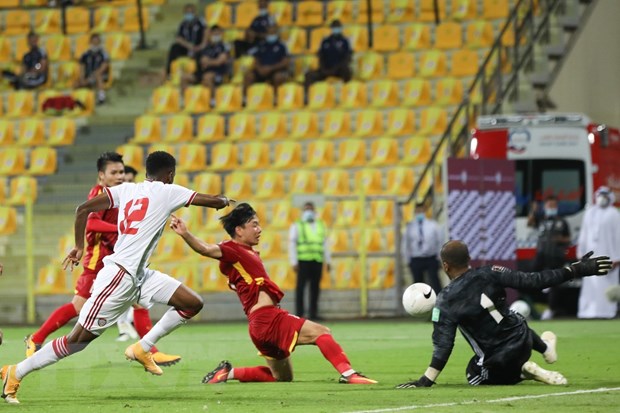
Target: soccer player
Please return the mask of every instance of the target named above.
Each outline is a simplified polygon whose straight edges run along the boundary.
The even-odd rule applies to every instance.
[[[26,350],[26,357],[30,357],[41,348],[42,344],[49,335],[65,325],[72,319],[78,315],[84,304],[91,294],[93,284],[98,272],[104,267],[103,259],[112,253],[118,236],[117,222],[118,214],[118,208],[93,213],[88,216],[86,228],[86,237],[87,247],[83,262],[84,269],[76,284],[75,294],[71,302],[61,306],[54,311],[37,331],[25,338]],[[93,187],[88,196],[89,200],[104,192],[105,188],[115,186],[124,182],[126,168],[123,163],[122,156],[114,152],[105,152],[97,159],[98,184]],[[134,320],[138,334],[141,338],[153,327],[148,310],[143,308],[137,308],[134,315]],[[167,366],[175,364],[181,360],[181,356],[162,353],[155,346],[152,350],[154,361],[160,365]]]
[[[244,367],[233,368],[229,362],[224,361],[203,379],[203,383],[218,383],[233,379],[243,382],[257,382],[292,381],[293,377],[290,355],[297,345],[316,345],[324,356],[341,375],[339,383],[358,384],[373,384],[377,383],[354,370],[340,345],[335,341],[327,327],[291,314],[282,309],[278,305],[284,294],[280,289],[269,277],[258,254],[252,247],[258,245],[262,230],[254,210],[248,203],[240,203],[228,214],[220,218],[223,227],[232,239],[216,245],[203,242],[190,233],[183,221],[173,215],[170,227],[180,235],[193,250],[202,255],[219,260],[220,271],[228,278],[228,284],[237,294],[249,321],[249,331],[251,339],[261,355],[265,357],[268,366]]]
[[[471,270],[469,253],[466,243],[454,240],[443,245],[441,252],[441,259],[444,270],[452,282],[440,292],[431,318],[434,324],[433,339],[434,351],[430,365],[424,374],[417,380],[402,384],[396,388],[429,387],[433,385],[446,364],[453,348],[457,327],[475,352],[466,369],[467,379],[470,385],[495,384],[515,384],[525,379],[531,379],[553,385],[567,385],[567,381],[561,373],[543,369],[530,360],[533,343],[536,340],[523,317],[509,310],[505,300],[505,288],[526,289],[540,289],[560,284],[570,279],[593,275],[605,275],[610,269],[612,264],[608,257],[591,258],[592,252],[588,253],[579,261],[563,268],[531,273],[513,271],[501,266],[488,266]]]
[[[222,209],[230,203],[227,197],[201,194],[181,186],[173,184],[176,165],[175,157],[165,152],[155,151],[148,156],[146,162],[146,181],[139,183],[128,183],[104,188],[104,192],[80,205],[76,210],[75,229],[75,246],[63,261],[64,268],[71,267],[79,264],[84,248],[84,234],[89,213],[118,208],[118,227],[119,233],[114,253],[104,258],[104,266],[95,279],[92,294],[80,311],[79,319],[72,332],[45,345],[31,357],[15,365],[4,365],[0,371],[2,383],[2,396],[7,403],[19,404],[16,396],[21,380],[33,371],[46,367],[82,350],[115,322],[134,302],[148,308],[155,302],[172,306],[142,339],[125,350],[125,356],[142,364],[147,371],[155,375],[163,374],[162,370],[154,361],[150,350],[157,341],[197,314],[204,306],[200,296],[177,280],[165,274],[147,267],[147,263],[159,240],[171,213],[183,206],[192,205]]]

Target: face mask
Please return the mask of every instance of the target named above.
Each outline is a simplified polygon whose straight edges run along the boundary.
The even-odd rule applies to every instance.
[[[609,199],[604,195],[598,195],[596,198],[596,205],[602,207],[602,208],[606,208],[609,204]]]
[[[425,214],[423,213],[416,213],[415,216],[416,220],[419,221],[423,221],[425,218]]]
[[[268,14],[268,9],[260,9],[259,11],[259,15],[262,16],[267,16]]]
[[[342,28],[340,27],[334,27],[333,29],[332,27],[331,33],[334,35],[338,35],[342,34]]]
[[[278,39],[278,35],[276,34],[269,34],[271,35],[266,35],[265,40],[269,43],[275,43]]]
[[[315,214],[314,211],[310,210],[304,210],[302,214],[302,220],[306,222],[314,222],[315,218]]]
[[[186,21],[190,21],[194,19],[194,14],[192,13],[185,13],[184,16],[184,20]]]
[[[552,217],[557,215],[557,208],[545,208],[545,215],[548,217]]]
[[[211,41],[214,43],[219,43],[222,39],[223,38],[219,35],[215,35],[211,36]]]

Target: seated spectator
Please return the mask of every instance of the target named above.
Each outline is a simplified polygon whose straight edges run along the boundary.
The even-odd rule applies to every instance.
[[[82,54],[80,60],[81,68],[80,77],[77,83],[77,87],[95,87],[97,91],[97,102],[100,104],[105,102],[106,97],[104,87],[109,78],[110,70],[110,61],[109,56],[103,48],[101,44],[101,38],[99,34],[95,33],[90,36],[90,45],[88,50]]]
[[[216,25],[211,27],[207,44],[198,57],[199,66],[197,72],[196,80],[204,86],[211,89],[211,95],[214,96],[215,91],[215,87],[223,83],[225,77],[230,71],[231,65],[230,48],[227,44],[223,42],[223,30]]]
[[[315,82],[324,80],[329,77],[336,77],[341,79],[346,82],[351,81],[352,73],[350,66],[352,58],[352,50],[348,39],[342,33],[342,23],[338,20],[334,20],[331,24],[331,35],[323,39],[318,53],[319,61],[319,69],[308,72],[305,77],[305,84],[306,88]]]
[[[187,4],[184,8],[184,17],[179,27],[175,41],[170,48],[168,58],[166,69],[166,75],[169,76],[172,62],[178,58],[187,56],[192,57],[196,55],[206,44],[206,24],[204,20],[196,15],[196,7],[192,4]]]
[[[244,39],[237,40],[234,42],[235,56],[237,58],[248,53],[252,48],[258,46],[258,43],[264,42],[268,27],[276,24],[274,16],[269,15],[269,9],[268,11],[269,0],[259,0],[259,14],[252,21],[249,28],[246,29],[244,33]]]
[[[289,65],[290,61],[287,49],[284,43],[279,40],[277,25],[273,25],[268,27],[267,33],[265,37],[265,41],[261,43],[256,47],[248,52],[255,58],[251,69],[245,73],[244,80],[244,93],[251,84],[255,83],[260,83],[267,82],[273,85],[277,93],[277,87],[289,80]]]
[[[21,70],[19,75],[7,70],[3,71],[3,76],[6,77],[15,89],[25,88],[26,89],[33,89],[45,84],[48,77],[48,60],[46,52],[43,48],[38,45],[39,37],[36,33],[30,32],[27,37],[30,49],[22,58]]]

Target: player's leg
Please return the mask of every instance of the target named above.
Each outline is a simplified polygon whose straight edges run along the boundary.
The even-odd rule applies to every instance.
[[[533,380],[541,382],[552,385],[565,385],[568,383],[566,378],[560,373],[556,371],[545,370],[532,361],[528,361],[523,364],[521,369],[522,375],[522,379],[529,380]]]
[[[140,338],[144,337],[153,327],[149,311],[148,309],[138,305],[133,305],[134,319],[134,323],[137,334]],[[171,366],[177,363],[181,360],[181,356],[177,355],[170,355],[159,351],[156,346],[152,346],[150,351],[153,355],[153,359],[159,366]]]
[[[293,374],[290,359],[288,358],[282,360],[267,360],[268,366],[240,367],[233,367],[231,363],[226,360],[221,361],[217,367],[205,375],[202,381],[205,384],[212,384],[223,383],[232,380],[237,380],[241,382],[264,382],[287,381],[292,381]]]
[[[550,331],[544,331],[540,337],[533,329],[530,329],[530,333],[532,337],[532,348],[536,351],[542,354],[544,359],[546,363],[551,364],[557,361],[557,352],[556,348],[557,338],[554,333]]]
[[[298,264],[297,270],[296,299],[296,313],[299,317],[303,317],[305,312],[304,299],[306,285],[308,281],[308,272],[309,270],[307,261],[299,261]]]

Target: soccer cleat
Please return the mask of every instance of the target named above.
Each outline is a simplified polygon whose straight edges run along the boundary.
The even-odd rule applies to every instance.
[[[377,384],[378,382],[367,377],[358,372],[356,372],[346,377],[342,375],[339,379],[339,383],[346,384]]]
[[[160,352],[155,352],[157,353],[152,353],[152,357],[155,363],[160,366],[164,366],[166,367],[171,366],[181,361],[181,356],[175,355],[170,355]]]
[[[125,355],[128,360],[132,360],[137,361],[144,367],[145,371],[149,372],[154,375],[158,375],[159,376],[163,374],[162,369],[157,365],[153,359],[153,355],[149,350],[148,352],[143,349],[139,342],[129,346],[125,351]]]
[[[16,378],[15,373],[16,365],[7,365],[2,367],[0,371],[0,377],[2,381],[2,392],[1,397],[4,398],[6,403],[13,404],[18,404],[20,403],[16,397],[16,394],[19,388],[20,384],[20,380]]]
[[[40,342],[39,344],[35,343],[32,339],[32,334],[29,335],[24,338],[24,342],[26,347],[26,357],[28,358],[32,356],[35,352],[41,349],[42,344]]]
[[[553,332],[549,331],[542,332],[541,338],[547,345],[547,350],[543,353],[543,357],[546,363],[551,364],[557,361],[558,356],[557,355],[556,347],[557,337]]]
[[[524,379],[533,380],[552,385],[564,385],[568,384],[567,380],[561,373],[554,371],[549,371],[542,368],[532,361],[527,361],[522,367],[522,374]]]
[[[231,363],[226,360],[222,360],[219,364],[214,370],[210,372],[202,378],[202,383],[206,384],[210,384],[223,383],[227,381],[229,372],[233,369]]]

